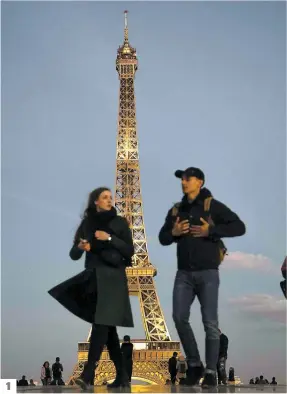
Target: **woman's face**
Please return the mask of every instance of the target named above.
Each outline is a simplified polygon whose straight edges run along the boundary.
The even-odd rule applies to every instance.
[[[107,211],[111,210],[112,206],[112,193],[108,190],[106,190],[101,193],[97,201],[95,201],[96,206],[98,211]]]
[[[47,361],[44,366],[46,367],[44,368],[48,368],[49,367],[49,363]]]

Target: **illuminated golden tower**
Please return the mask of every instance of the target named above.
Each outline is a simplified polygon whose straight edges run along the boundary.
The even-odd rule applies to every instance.
[[[125,11],[124,44],[117,50],[116,69],[119,75],[120,84],[116,164],[116,179],[115,206],[119,214],[128,220],[132,232],[135,249],[132,265],[127,271],[129,290],[130,295],[135,295],[139,297],[142,317],[146,338],[142,340],[132,340],[134,347],[133,379],[142,380],[154,384],[164,384],[169,377],[168,368],[168,360],[172,355],[174,351],[179,351],[180,346],[179,342],[172,342],[164,318],[160,305],[153,278],[156,274],[156,269],[151,263],[149,257],[143,215],[143,207],[140,180],[139,155],[137,132],[134,81],[138,65],[136,50],[129,44],[128,32],[127,11]],[[115,369],[105,349],[96,369],[95,384],[100,385],[104,380],[109,381],[115,378]],[[91,330],[86,342],[78,343],[78,361],[70,381],[81,373],[87,357]]]

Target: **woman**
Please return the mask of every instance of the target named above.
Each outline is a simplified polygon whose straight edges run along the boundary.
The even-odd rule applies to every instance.
[[[41,369],[41,379],[43,386],[49,385],[51,381],[51,375],[52,377],[50,365],[48,361],[45,361]]]
[[[125,270],[127,266],[131,266],[131,259],[134,253],[131,231],[125,218],[118,216],[116,210],[112,205],[112,195],[110,189],[103,187],[91,191],[82,222],[76,232],[70,254],[71,260],[79,260],[85,251],[85,270],[74,277],[49,290],[49,294],[68,309],[72,313],[86,321],[92,323],[88,360],[81,375],[74,381],[85,390],[89,383],[94,380],[95,364],[100,359],[104,346],[106,345],[111,359],[114,363],[116,370],[116,380],[107,387],[113,388],[129,386],[129,380],[124,367],[116,326],[133,327],[133,321],[129,296],[127,279]]]
[[[177,371],[177,379],[179,380],[179,384],[184,384],[184,380],[186,379],[186,374],[188,367],[187,363],[183,355],[180,355],[178,359],[176,367]]]

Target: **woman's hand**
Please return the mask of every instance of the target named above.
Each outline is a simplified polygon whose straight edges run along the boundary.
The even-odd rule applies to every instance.
[[[96,231],[95,234],[95,238],[98,240],[103,241],[107,241],[109,239],[110,235],[111,234],[109,234],[104,231]]]
[[[90,251],[91,247],[87,240],[80,239],[80,242],[77,247],[82,250],[88,252]]]

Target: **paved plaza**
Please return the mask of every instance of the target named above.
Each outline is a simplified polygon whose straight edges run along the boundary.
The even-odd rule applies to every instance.
[[[269,393],[287,393],[287,388],[285,385],[278,385],[274,387],[269,385],[262,386],[254,385],[236,385],[220,386],[214,389],[206,390],[208,389],[203,389],[199,386],[195,387],[181,386],[169,386],[147,385],[132,385],[131,389],[113,390],[109,390],[104,386],[99,386],[91,387],[85,392],[90,393],[145,393],[149,394],[154,393],[216,393],[258,393],[262,392]],[[41,393],[82,393],[83,391],[77,386],[40,386],[36,387],[17,387],[17,393],[34,393],[32,394]]]

